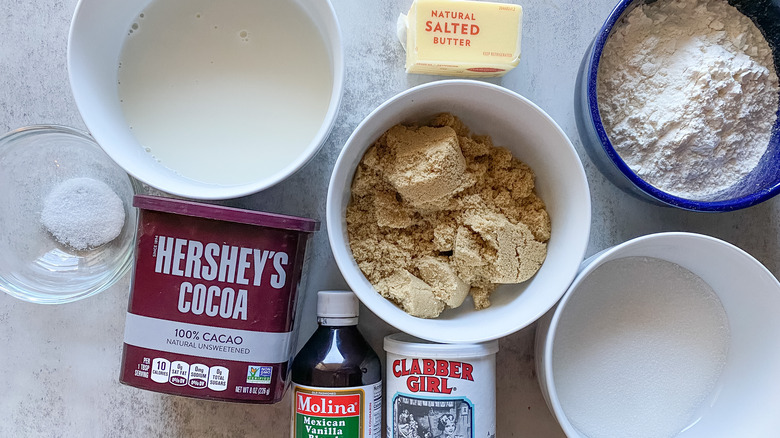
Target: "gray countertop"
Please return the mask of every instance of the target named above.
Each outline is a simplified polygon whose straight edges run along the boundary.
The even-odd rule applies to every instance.
[[[240,436],[281,437],[288,435],[289,397],[277,405],[251,405],[210,402],[160,394],[120,385],[118,380],[126,306],[131,275],[127,275],[111,289],[95,297],[67,305],[51,306],[29,304],[0,294],[0,437],[37,436]],[[585,50],[616,0],[517,0],[524,8],[522,58],[519,66],[502,79],[490,79],[525,96],[549,113],[570,137],[583,162],[591,189],[593,218],[587,255],[637,236],[662,231],[691,231],[715,236],[741,247],[767,266],[776,277],[780,274],[780,198],[739,212],[715,214],[693,213],[650,205],[622,193],[600,174],[584,151],[575,126],[573,100],[576,71]],[[442,78],[404,74],[404,54],[395,36],[396,15],[408,9],[411,0],[332,0],[341,25],[346,49],[346,87],[337,122],[325,146],[308,165],[281,184],[252,196],[223,202],[227,205],[324,219],[327,181],[341,147],[363,117],[385,100],[408,87]],[[66,66],[67,33],[77,0],[3,0],[0,4],[0,132],[32,124],[61,124],[84,129],[69,88]],[[542,399],[533,364],[534,325],[500,340],[498,359],[497,411],[499,437],[559,437],[564,436]],[[307,339],[316,326],[314,315],[316,289],[347,287],[332,259],[325,231],[318,232],[309,249],[312,255],[298,339]],[[395,330],[363,308],[360,327],[379,353],[383,336]]]

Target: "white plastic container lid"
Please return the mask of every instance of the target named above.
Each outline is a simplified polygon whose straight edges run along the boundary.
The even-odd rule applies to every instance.
[[[359,301],[356,295],[352,291],[338,290],[324,290],[318,292],[317,303],[317,316],[319,324],[327,326],[349,326],[358,324],[359,308]]]
[[[318,292],[317,316],[328,318],[355,318],[359,316],[359,303],[358,299],[354,293],[350,291],[330,290],[323,290]]]
[[[384,348],[386,352],[404,356],[415,357],[444,358],[469,358],[482,357],[498,353],[498,341],[496,340],[481,343],[467,344],[446,344],[436,343],[420,339],[405,333],[397,333],[389,335],[384,338]]]

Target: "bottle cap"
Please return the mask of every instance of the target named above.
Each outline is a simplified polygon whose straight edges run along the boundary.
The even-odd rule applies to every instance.
[[[357,318],[359,315],[359,300],[353,292],[347,291],[328,290],[318,292],[317,316],[321,318]]]

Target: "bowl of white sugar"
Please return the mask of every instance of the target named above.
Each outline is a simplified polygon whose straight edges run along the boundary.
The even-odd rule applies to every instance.
[[[776,437],[780,420],[775,411],[780,399],[780,352],[774,342],[780,335],[780,282],[758,261],[735,246],[709,236],[680,232],[646,235],[608,249],[589,258],[555,310],[540,320],[536,345],[537,372],[547,404],[568,437],[623,437],[634,436],[708,438],[718,436]]]
[[[720,212],[746,208],[775,196],[780,190],[780,130],[778,122],[778,104],[780,89],[777,72],[780,58],[780,4],[768,1],[682,0],[622,0],[612,11],[583,58],[576,84],[575,113],[579,132],[588,153],[599,169],[618,187],[642,199],[662,205],[697,211]]]
[[[155,188],[179,196],[198,199],[226,199],[252,194],[278,183],[305,165],[325,143],[336,118],[343,90],[344,62],[340,31],[335,13],[328,0],[303,1],[245,0],[133,0],[118,2],[80,0],[72,21],[68,43],[68,69],[73,96],[87,128],[108,155],[134,177]]]
[[[21,128],[0,137],[0,212],[0,291],[26,301],[45,304],[66,303],[92,296],[109,288],[126,274],[131,266],[137,214],[131,204],[136,184],[127,174],[108,157],[88,134],[69,127],[40,125]]]

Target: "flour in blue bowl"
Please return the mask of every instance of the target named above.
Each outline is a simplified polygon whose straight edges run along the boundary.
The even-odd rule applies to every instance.
[[[672,195],[690,199],[703,199],[736,184],[754,169],[766,151],[776,119],[780,89],[769,44],[753,22],[724,0],[659,0],[653,3],[641,4],[621,18],[605,44],[598,71],[598,95],[600,115],[611,143],[624,162],[645,182]]]

